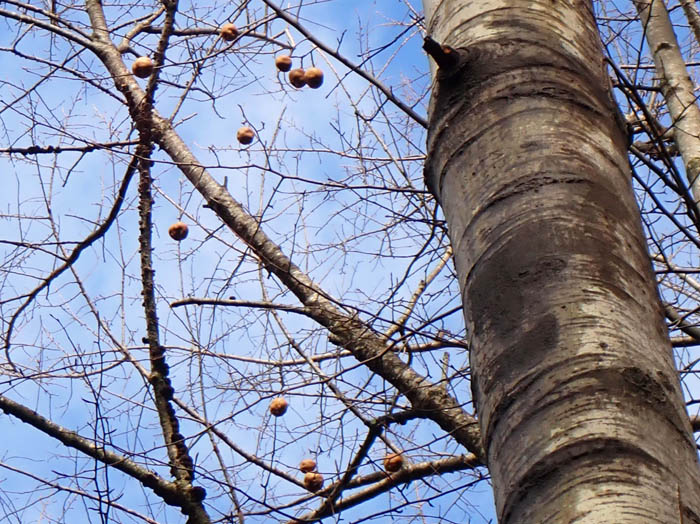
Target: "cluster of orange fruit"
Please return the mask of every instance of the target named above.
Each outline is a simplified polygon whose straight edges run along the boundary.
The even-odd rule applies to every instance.
[[[315,89],[319,88],[323,83],[323,73],[319,68],[313,67],[306,70],[302,68],[291,69],[292,63],[291,57],[287,55],[281,55],[275,58],[275,64],[278,70],[282,72],[288,72],[289,83],[296,88],[300,89],[306,86]]]
[[[278,70],[282,72],[289,73],[288,77],[290,84],[297,88],[301,88],[307,85],[315,90],[323,84],[323,72],[316,67],[312,67],[307,70],[300,68],[292,69],[292,60],[290,56],[286,55],[282,55],[275,58],[275,63]],[[220,35],[223,40],[228,41],[233,41],[238,37],[239,33],[235,25],[230,23],[225,23],[220,29]]]
[[[324,480],[323,476],[316,471],[316,463],[312,458],[302,460],[299,466],[300,471],[304,474],[304,478],[303,483],[306,489],[312,492],[317,492],[322,488]],[[403,459],[401,455],[396,453],[391,454],[386,456],[384,460],[384,467],[387,472],[392,473],[400,470],[403,465]]]
[[[299,467],[300,471],[304,474],[303,484],[306,489],[312,492],[317,492],[322,488],[324,480],[323,475],[317,471],[317,465],[315,460],[308,458],[301,461]],[[383,461],[384,468],[387,472],[392,473],[399,471],[403,466],[404,462],[401,453],[391,453],[386,456]],[[270,403],[269,410],[272,415],[278,417],[286,413],[288,406],[288,402],[282,397],[276,397]]]
[[[300,471],[304,474],[303,484],[306,489],[312,492],[317,492],[322,488],[324,480],[324,476],[316,471],[316,462],[312,459],[303,459],[299,466]]]
[[[292,69],[292,58],[287,55],[282,55],[275,58],[275,65],[280,72],[288,73],[289,83],[299,90],[305,86],[315,89],[319,88],[323,83],[324,74],[319,68],[313,67],[306,70],[302,68]],[[154,65],[151,59],[147,56],[141,56],[134,61],[132,65],[132,71],[134,75],[140,78],[147,78],[153,73]],[[222,39],[228,42],[235,40],[238,36],[239,32],[235,25],[231,23],[226,23],[220,28],[219,33]],[[249,145],[253,140],[255,136],[254,130],[248,126],[244,126],[239,129],[237,133],[237,141],[243,145]]]
[[[323,485],[324,479],[322,475],[316,471],[316,462],[312,459],[305,459],[301,461],[299,468],[305,475],[303,483],[307,490],[314,492],[319,491]],[[270,402],[269,409],[270,413],[276,417],[282,416],[286,413],[288,406],[288,402],[282,397],[276,397]]]
[[[289,83],[299,90],[305,86],[315,89],[319,88],[323,83],[323,73],[319,68],[313,67],[306,70],[302,68],[292,69],[292,58],[286,54],[275,57],[276,68],[281,72],[288,73]],[[144,79],[150,77],[154,69],[153,61],[147,56],[140,56],[132,63],[132,72],[136,77]],[[188,226],[182,222],[178,221],[170,226],[168,233],[175,241],[180,241],[186,238],[188,234]],[[248,145],[252,143],[255,137],[255,132],[250,126],[244,126],[238,129],[236,136],[238,142],[243,145]],[[222,39],[228,42],[233,41],[238,37],[239,31],[233,23],[227,23],[220,27],[219,33]]]

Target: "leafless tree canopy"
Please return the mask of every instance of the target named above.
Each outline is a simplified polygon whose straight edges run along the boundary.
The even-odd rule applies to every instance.
[[[313,522],[325,517],[350,521],[488,522],[493,510],[483,500],[489,482],[470,393],[469,345],[445,222],[423,179],[427,106],[431,82],[421,1],[376,2],[245,0],[234,2],[0,2],[0,150],[2,154],[0,312],[2,327],[0,366],[0,519],[4,522]],[[700,155],[685,157],[681,137],[697,132],[676,125],[694,103],[675,110],[666,87],[673,75],[686,71],[697,82],[700,18],[693,1],[668,2],[682,63],[660,72],[647,24],[633,2],[595,2],[611,80],[629,133],[633,179],[691,417],[697,413],[700,280],[698,276]],[[274,60],[281,55],[291,55],[292,68],[321,69],[322,86],[294,88]],[[311,486],[298,465],[310,457],[323,477],[323,487]],[[132,75],[132,63],[145,55],[155,65],[146,79]],[[189,234],[177,242],[168,231],[175,222],[185,223]],[[275,417],[269,407],[280,396],[289,404],[285,413]],[[252,130],[252,144],[239,143],[236,133],[245,126]],[[226,22],[236,24],[236,34],[219,32]]]

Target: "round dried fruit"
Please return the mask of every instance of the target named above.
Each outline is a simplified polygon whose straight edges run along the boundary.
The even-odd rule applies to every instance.
[[[396,453],[392,453],[385,457],[383,462],[385,470],[389,472],[395,472],[401,469],[403,465],[403,458],[401,454]]]
[[[316,462],[312,459],[305,459],[300,462],[299,468],[303,473],[307,473],[315,471],[316,467]]]
[[[251,128],[246,126],[240,128],[237,132],[237,138],[238,142],[244,145],[251,144],[255,136],[255,131]]]
[[[286,72],[290,71],[292,63],[291,57],[287,55],[282,55],[275,58],[275,64],[278,70],[282,72]]]
[[[304,78],[305,83],[310,87],[314,89],[320,87],[323,83],[323,72],[319,69],[315,67],[312,67],[305,71]]]
[[[294,69],[290,71],[288,76],[290,84],[297,88],[302,88],[306,84],[305,77],[305,71],[301,68],[297,68],[299,69]]]
[[[322,474],[313,472],[309,472],[305,474],[303,483],[307,490],[314,492],[320,490],[323,485],[324,480]]]
[[[134,75],[140,78],[148,78],[152,73],[154,68],[152,60],[148,56],[143,56],[138,58],[133,62],[132,67],[132,71]]]
[[[238,30],[234,24],[230,23],[225,23],[220,29],[220,34],[223,40],[229,42],[235,40],[239,34]]]
[[[188,226],[184,223],[180,221],[177,221],[170,226],[168,230],[170,237],[177,241],[180,241],[186,238],[188,234]]]
[[[269,410],[272,415],[278,417],[284,415],[287,410],[288,404],[286,400],[282,397],[277,397],[272,400],[269,407]]]

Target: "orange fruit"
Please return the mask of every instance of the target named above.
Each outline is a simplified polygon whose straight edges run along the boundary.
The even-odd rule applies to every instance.
[[[275,64],[278,70],[282,72],[286,72],[290,71],[292,64],[292,60],[290,56],[286,55],[281,55],[275,58]]]
[[[273,416],[278,417],[284,415],[288,408],[288,404],[286,400],[282,397],[277,397],[272,400],[269,406],[269,411]]]
[[[220,34],[223,40],[229,42],[235,40],[239,34],[238,30],[234,24],[230,23],[225,23],[220,29]]]
[[[304,76],[304,80],[307,85],[312,88],[315,89],[319,87],[323,84],[323,72],[319,69],[315,67],[312,67],[305,71]]]
[[[180,221],[177,221],[170,226],[168,230],[170,237],[177,241],[180,241],[186,238],[188,234],[188,226],[184,223]]]
[[[307,490],[314,492],[320,490],[323,485],[324,480],[323,476],[319,473],[309,472],[305,474],[303,483]]]
[[[132,65],[132,71],[134,75],[140,78],[148,78],[152,74],[154,67],[152,60],[147,56],[141,56],[134,61]]]
[[[302,88],[306,84],[305,75],[305,71],[301,68],[297,68],[299,69],[294,69],[289,72],[288,76],[290,84],[297,88]]]
[[[237,132],[237,139],[241,144],[246,145],[252,143],[255,136],[255,133],[253,129],[247,126],[239,128]]]

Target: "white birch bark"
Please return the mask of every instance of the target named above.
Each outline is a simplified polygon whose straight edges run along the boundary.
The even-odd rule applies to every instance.
[[[698,43],[700,43],[700,16],[694,2],[690,0],[680,0],[680,1],[689,24],[693,32],[695,38]]]
[[[425,0],[427,31],[437,41],[458,50],[460,66],[435,73],[430,115],[426,180],[441,203],[448,222],[471,344],[472,387],[501,523],[661,523],[700,522],[698,468],[696,451],[674,364],[629,178],[625,134],[616,121],[591,3],[520,0]]]

